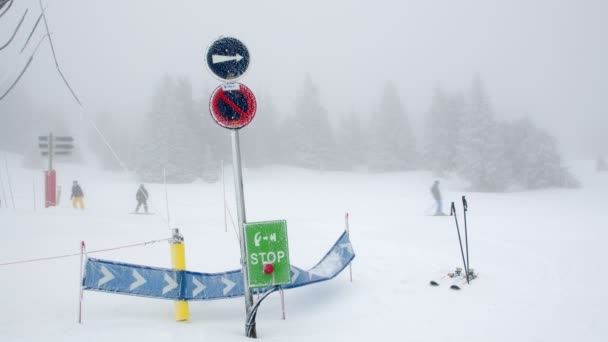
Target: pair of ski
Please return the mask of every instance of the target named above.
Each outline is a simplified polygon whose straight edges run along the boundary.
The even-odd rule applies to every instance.
[[[441,281],[442,282],[445,280],[451,279],[452,283],[449,288],[455,290],[460,290],[462,285],[467,282],[463,272],[462,273],[462,268],[458,267],[452,272],[450,272],[443,276],[439,281],[431,280],[429,285],[435,286],[439,286]],[[469,277],[469,281],[474,279],[478,276],[476,275],[471,268]]]
[[[463,210],[464,211],[465,237],[466,259],[465,258],[465,252],[463,248],[461,236],[454,202],[451,203],[451,210],[450,215],[454,216],[462,258],[464,269],[464,274],[462,274],[462,268],[458,267],[455,271],[447,274],[444,278],[447,277],[454,279],[454,281],[450,288],[456,290],[460,290],[460,286],[465,283],[469,284],[471,280],[477,278],[477,274],[475,274],[473,269],[470,269],[469,264],[468,232],[467,225],[467,218],[468,204],[464,195],[462,196]],[[439,286],[438,282],[434,280],[430,280],[430,285],[435,286]]]

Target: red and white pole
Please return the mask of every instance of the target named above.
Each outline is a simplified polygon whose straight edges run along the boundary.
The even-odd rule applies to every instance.
[[[349,214],[347,211],[345,214],[345,221],[346,231],[349,236],[349,240],[350,239],[349,222]],[[354,281],[353,280],[352,273],[352,260],[349,264],[349,270],[350,282]]]
[[[81,257],[80,268],[79,289],[79,308],[78,323],[81,324],[82,322],[82,312],[83,292],[83,282],[84,268],[84,264],[86,257],[86,246],[84,241],[81,241]]]

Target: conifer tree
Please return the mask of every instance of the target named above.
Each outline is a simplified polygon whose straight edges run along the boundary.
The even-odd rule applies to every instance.
[[[303,86],[296,99],[296,106],[294,110],[294,116],[285,122],[283,126],[287,160],[290,164],[303,167],[317,169],[324,169],[331,166],[332,162],[332,152],[334,148],[334,142],[333,133],[327,115],[327,111],[321,103],[319,91],[309,76],[306,76]]]
[[[337,141],[337,147],[335,159],[339,162],[339,169],[346,170],[352,170],[365,163],[365,158],[366,152],[365,148],[366,144],[359,116],[353,111],[341,118],[338,128]]]
[[[507,187],[510,177],[510,164],[505,158],[505,142],[504,137],[500,132],[499,126],[495,121],[492,107],[488,96],[479,77],[476,77],[472,86],[465,111],[459,125],[459,131],[457,165],[459,173],[470,182],[472,189],[480,191],[502,191]]]
[[[398,95],[396,86],[389,81],[385,86],[381,96],[380,103],[376,104],[374,112],[369,125],[370,129],[368,139],[368,153],[367,158],[370,170],[377,171],[393,171],[413,169],[418,166],[416,165],[417,159],[415,147],[415,139],[407,115]]]
[[[137,159],[137,172],[142,180],[146,182],[159,182],[163,180],[163,169],[166,170],[167,182],[176,183],[190,182],[196,179],[199,175],[197,167],[201,160],[196,148],[197,141],[194,129],[188,119],[194,110],[194,103],[192,99],[192,89],[189,81],[185,79],[175,81],[166,75],[161,81],[155,92],[152,107],[144,119],[143,130],[138,146]]]
[[[504,132],[508,132],[508,158],[512,164],[513,176],[514,183],[528,189],[534,189],[548,187],[574,187],[578,186],[578,182],[563,165],[558,148],[557,140],[552,136],[538,127],[528,118],[524,118],[505,126]]]
[[[451,95],[445,92],[442,87],[437,87],[434,91],[431,107],[426,118],[425,127],[425,142],[423,159],[426,166],[435,174],[440,176],[447,172],[455,170],[457,154],[456,146],[458,146],[459,130],[459,124],[464,111],[465,101],[461,93]]]
[[[241,149],[245,165],[256,167],[264,166],[278,161],[277,155],[280,151],[281,143],[279,135],[279,125],[276,110],[269,96],[260,96],[257,100],[257,112],[252,122],[241,130]]]

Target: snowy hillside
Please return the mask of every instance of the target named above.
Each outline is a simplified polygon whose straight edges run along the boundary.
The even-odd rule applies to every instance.
[[[433,177],[425,172],[367,174],[357,173],[318,172],[282,167],[243,170],[248,221],[286,219],[288,224],[291,264],[307,269],[319,261],[344,230],[344,213],[350,212],[351,239],[356,253],[351,284],[346,271],[331,281],[286,291],[286,320],[282,321],[279,296],[274,294],[262,304],[257,321],[260,341],[605,341],[608,337],[604,311],[608,303],[608,276],[605,271],[608,213],[605,209],[608,175],[595,173],[592,162],[574,163],[573,171],[583,184],[580,189],[556,189],[498,194],[465,192],[461,183],[442,179],[445,209],[454,200],[462,226],[461,195],[467,195],[471,265],[481,276],[460,291],[449,290],[446,280],[438,287],[430,287],[428,283],[462,264],[453,217],[431,217],[433,203],[429,190]],[[221,182],[167,185],[169,212],[167,216],[164,185],[148,184],[154,215],[132,215],[138,182],[132,175],[102,172],[85,166],[60,164],[56,167],[63,192],[59,207],[42,209],[42,172],[21,169],[21,159],[10,155],[8,162],[11,190],[4,166],[2,176],[7,197],[12,190],[16,206],[0,207],[0,265],[16,261],[78,253],[81,240],[90,251],[146,242],[170,237],[170,227],[179,227],[185,238],[187,270],[202,272],[220,272],[239,268],[239,245],[230,221],[225,232]],[[244,341],[244,298],[190,303],[190,322],[174,323],[172,301],[93,292],[84,292],[83,324],[78,325],[79,256],[0,266],[0,341]],[[170,268],[169,244],[163,242],[94,254],[90,257]],[[70,184],[76,178],[85,192],[85,211],[73,210],[68,200]],[[234,215],[232,173],[226,168],[227,197]]]

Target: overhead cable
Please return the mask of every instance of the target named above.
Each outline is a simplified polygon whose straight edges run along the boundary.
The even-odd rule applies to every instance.
[[[0,0],[0,8],[1,10],[3,6],[7,4],[6,3],[10,1],[10,2],[7,7],[5,11],[1,13],[0,14],[0,18],[9,10],[12,5],[14,1],[12,0]]]
[[[44,35],[41,39],[36,47],[30,56],[25,66],[22,70],[18,76],[13,82],[9,88],[0,96],[0,101],[1,101],[6,97],[19,81],[24,74],[26,72],[30,65],[36,52],[43,41],[46,37],[49,37],[49,35]]]
[[[42,17],[44,21],[46,30],[48,35],[49,35],[49,40],[54,60],[57,70],[64,82],[74,98],[82,108],[82,104],[65,77],[60,69],[59,65],[54,48],[54,47],[51,36],[50,37],[50,32],[46,18],[45,12],[45,8],[43,7],[42,2],[43,1],[39,0],[40,10],[41,8]]]
[[[47,9],[45,7],[41,13],[38,18],[36,22],[26,40],[26,41],[21,50],[20,53],[22,53],[27,46],[30,40],[38,25],[41,20],[45,10]]]
[[[5,45],[0,46],[0,50],[2,50],[6,47],[11,43],[15,36],[22,24],[28,12],[28,10],[27,8],[17,26],[9,40],[4,44]]]

